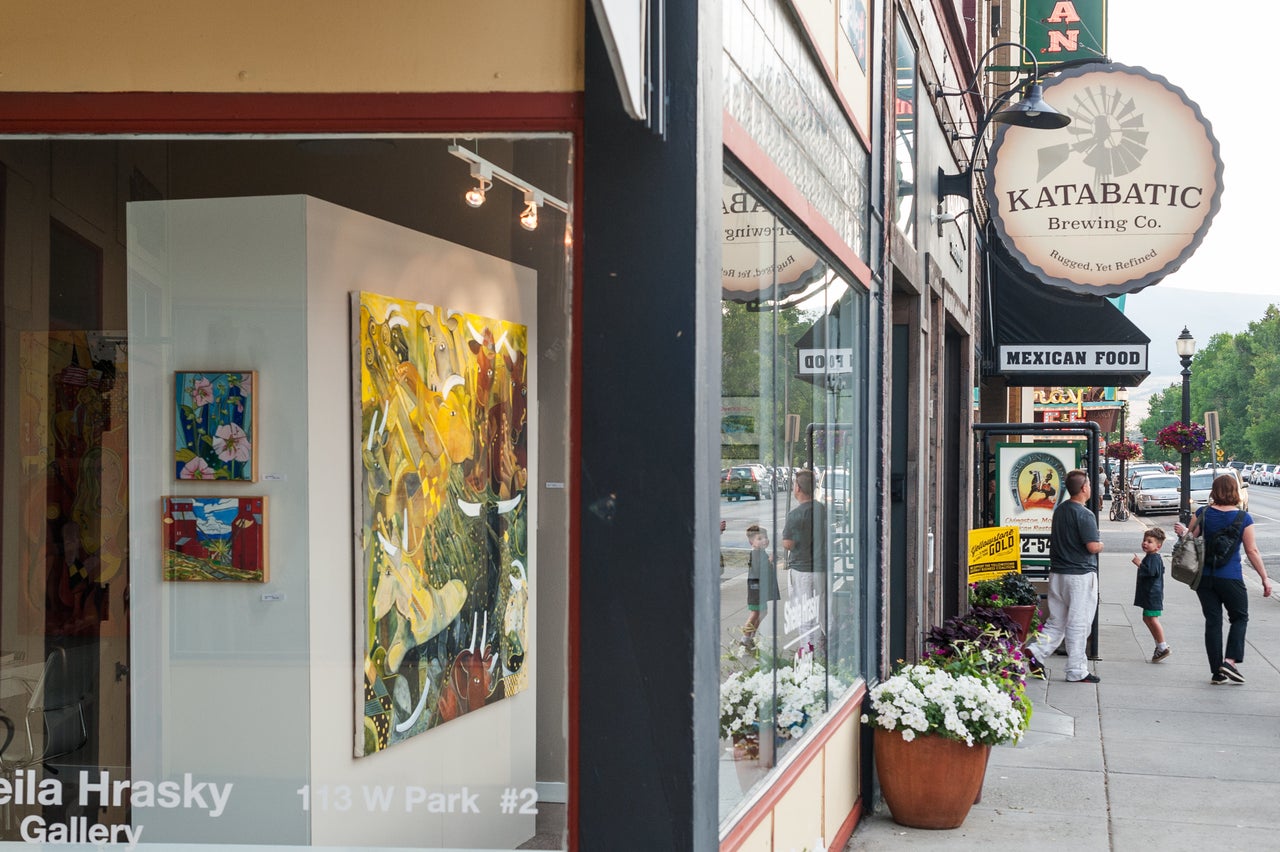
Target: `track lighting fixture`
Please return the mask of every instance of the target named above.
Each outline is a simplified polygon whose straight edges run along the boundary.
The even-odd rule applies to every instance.
[[[539,209],[547,205],[568,215],[569,209],[568,203],[539,189],[523,179],[497,166],[469,149],[454,144],[449,146],[449,153],[471,164],[471,175],[478,183],[464,194],[464,199],[470,207],[479,207],[485,202],[487,193],[497,180],[523,193],[525,205],[518,222],[526,230],[533,231],[537,229],[539,221]]]

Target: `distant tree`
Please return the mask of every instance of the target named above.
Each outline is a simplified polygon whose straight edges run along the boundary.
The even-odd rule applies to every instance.
[[[781,446],[786,413],[800,413],[802,425],[814,420],[815,388],[811,383],[798,379],[795,344],[822,314],[793,307],[774,311],[769,304],[759,305],[725,301],[721,303],[722,367],[722,394],[726,397],[759,399],[757,411],[764,422],[756,423],[756,434],[759,440],[759,460],[769,464],[779,464],[784,461]]]
[[[1205,410],[1218,410],[1221,435],[1218,445],[1231,457],[1244,460],[1280,460],[1280,308],[1273,304],[1242,333],[1216,333],[1193,359],[1190,383],[1192,419],[1202,423]],[[1164,452],[1154,446],[1154,435],[1164,426],[1181,419],[1181,383],[1152,394],[1148,416],[1140,425],[1141,433],[1150,439],[1144,449],[1144,457],[1165,461]]]
[[[1262,319],[1250,325],[1248,331],[1253,343],[1253,368],[1246,394],[1248,423],[1246,434],[1255,460],[1280,460],[1280,309],[1273,305],[1266,310]]]
[[[1143,447],[1143,461],[1173,461],[1180,456],[1158,446],[1156,442],[1156,436],[1160,429],[1176,421],[1181,419],[1181,385],[1171,385],[1164,390],[1153,393],[1149,399],[1148,415],[1140,424]]]
[[[1193,360],[1191,381],[1194,419],[1202,419],[1204,410],[1218,410],[1221,436],[1218,444],[1239,457],[1252,458],[1255,452],[1248,434],[1250,424],[1249,405],[1249,387],[1253,373],[1253,346],[1246,332],[1238,335],[1222,333],[1212,336],[1207,346]]]

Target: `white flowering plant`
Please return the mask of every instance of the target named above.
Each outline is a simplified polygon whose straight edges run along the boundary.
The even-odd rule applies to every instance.
[[[768,659],[748,669],[733,672],[721,683],[720,700],[720,735],[727,739],[758,735],[762,721],[767,725],[772,718],[775,735],[783,739],[795,739],[805,731],[811,721],[826,711],[829,699],[843,692],[844,684],[825,670],[810,654],[798,662],[773,665]]]
[[[890,731],[900,731],[904,740],[909,741],[922,734],[930,734],[964,742],[971,747],[976,744],[991,745],[1017,741],[1025,727],[1027,719],[1024,709],[1000,682],[991,678],[953,673],[933,665],[915,664],[902,667],[894,675],[870,690],[869,712],[862,717],[863,722]]]

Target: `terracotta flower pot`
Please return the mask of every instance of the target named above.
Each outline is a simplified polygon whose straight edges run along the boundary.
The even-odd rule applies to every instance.
[[[1020,645],[1026,642],[1036,608],[1035,604],[1022,606],[1006,606],[1001,608],[1015,623],[1017,627],[1015,638]]]
[[[919,735],[911,742],[904,741],[900,732],[875,728],[874,733],[875,763],[882,794],[894,821],[908,827],[928,829],[951,829],[962,824],[982,787],[990,747],[983,745],[967,746],[962,742],[931,735]]]

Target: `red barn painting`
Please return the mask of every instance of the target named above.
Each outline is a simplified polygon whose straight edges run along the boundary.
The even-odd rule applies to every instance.
[[[178,581],[234,581],[265,582],[269,579],[266,543],[266,497],[168,497],[163,499],[163,579]]]

